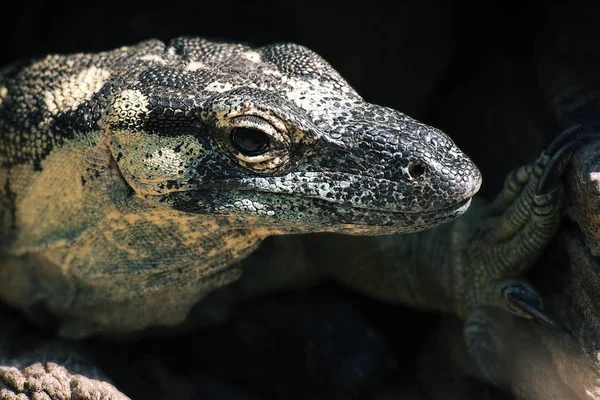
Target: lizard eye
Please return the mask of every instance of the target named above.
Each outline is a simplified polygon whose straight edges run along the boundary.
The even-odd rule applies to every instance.
[[[286,128],[282,122],[267,115],[266,117],[255,115],[239,115],[222,119],[217,122],[217,126],[220,128],[216,136],[221,145],[244,167],[257,172],[273,172],[284,166],[289,161],[292,143]]]
[[[231,133],[231,139],[234,146],[243,154],[249,156],[256,156],[265,153],[269,148],[269,136],[262,131],[254,128],[239,127],[233,129]]]

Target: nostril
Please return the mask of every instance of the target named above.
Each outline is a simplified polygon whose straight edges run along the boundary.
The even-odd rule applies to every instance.
[[[408,166],[408,173],[411,179],[416,179],[424,175],[426,171],[426,169],[423,163],[417,161],[415,162],[411,162]]]

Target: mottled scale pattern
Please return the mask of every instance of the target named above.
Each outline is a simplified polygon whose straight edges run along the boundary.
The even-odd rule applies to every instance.
[[[158,39],[95,54],[54,55],[13,64],[0,73],[0,254],[13,268],[0,269],[3,278],[16,282],[12,289],[0,292],[5,300],[24,309],[45,309],[62,319],[63,335],[80,336],[100,331],[129,331],[155,324],[174,324],[183,319],[190,307],[207,293],[240,277],[235,263],[250,253],[267,235],[324,231],[372,235],[421,231],[457,217],[467,209],[482,180],[478,169],[446,134],[392,109],[368,103],[320,56],[300,45],[282,43],[256,48],[237,43],[218,43],[199,38],[182,37],[165,44]]]
[[[60,146],[66,140],[72,139],[76,134],[85,134],[95,129],[109,98],[114,95],[114,86],[105,84],[110,80],[120,78],[111,76],[114,65],[125,64],[134,52],[137,59],[147,51],[152,52],[154,46],[159,42],[153,41],[135,48],[135,51],[126,48],[100,54],[50,55],[40,60],[22,61],[0,73],[0,158],[0,163],[7,166],[23,163],[34,163],[38,168],[40,162],[51,150],[54,146]]]

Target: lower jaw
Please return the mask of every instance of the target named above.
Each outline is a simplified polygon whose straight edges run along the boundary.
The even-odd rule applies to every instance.
[[[350,234],[374,235],[411,233],[424,230],[454,219],[464,213],[469,207],[471,200],[467,199],[453,206],[441,209],[418,212],[399,212],[355,207],[337,204],[322,199],[310,198],[300,198],[282,195],[280,199],[258,193],[224,192],[217,195],[211,192],[199,191],[180,198],[176,195],[165,196],[161,200],[166,207],[188,214],[210,215],[230,221],[230,228],[263,229],[278,233],[336,232]],[[238,199],[246,199],[254,203],[263,204],[263,209],[276,211],[272,216],[254,214],[242,209],[236,209],[233,205]],[[222,204],[231,204],[231,212],[222,212],[219,208],[223,209]],[[281,208],[282,204],[289,204],[288,208]]]
[[[281,228],[289,233],[327,232],[356,235],[384,235],[413,233],[429,229],[458,217],[464,213],[469,207],[471,200],[469,199],[455,206],[444,209],[415,213],[402,213],[386,212],[379,210],[371,210],[363,208],[347,208],[328,211],[331,215],[326,218],[314,217],[307,221],[301,222],[290,220],[282,220]]]

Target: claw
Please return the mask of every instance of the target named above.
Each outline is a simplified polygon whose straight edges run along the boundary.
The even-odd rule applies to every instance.
[[[570,161],[572,154],[584,143],[580,141],[571,141],[563,145],[563,146],[553,153],[548,152],[549,154],[553,154],[550,160],[546,166],[540,178],[536,193],[539,196],[549,194],[556,190],[560,184],[560,180]]]
[[[542,303],[538,294],[523,286],[512,285],[506,287],[502,293],[504,297],[513,309],[512,312],[516,314],[524,315],[535,320],[545,326],[551,329],[567,332],[566,327],[560,323],[553,317],[542,309]]]
[[[590,123],[588,124],[577,124],[567,129],[554,139],[544,153],[551,157],[540,178],[540,182],[537,189],[536,194],[539,195],[549,194],[559,186],[560,182],[560,178],[566,169],[573,153],[585,142],[594,139],[600,139],[600,123]]]
[[[596,139],[600,138],[600,122],[593,123],[579,124],[571,126],[554,139],[546,151],[546,154],[553,155],[568,142],[584,142],[592,139]]]

